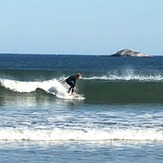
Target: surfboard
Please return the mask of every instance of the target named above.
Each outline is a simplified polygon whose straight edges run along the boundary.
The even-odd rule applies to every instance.
[[[85,98],[83,94],[78,94],[74,93],[76,94],[71,94],[67,93],[67,89],[66,91],[59,91],[55,89],[53,88],[54,87],[50,88],[47,92],[51,94],[56,96],[56,97],[60,99],[71,100],[84,100]]]
[[[78,94],[74,93],[76,94],[67,94],[71,97],[73,98],[71,99],[77,99],[84,100],[85,98],[83,94]]]
[[[62,95],[56,94],[56,97],[61,99],[74,100],[84,100],[85,99],[84,95],[80,94],[74,94],[72,95],[67,93],[67,94]]]

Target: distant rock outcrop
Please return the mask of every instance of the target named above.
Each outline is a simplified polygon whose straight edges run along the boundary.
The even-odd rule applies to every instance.
[[[129,49],[125,49],[121,50],[112,55],[112,56],[119,57],[150,57],[150,56],[141,52],[136,52]]]

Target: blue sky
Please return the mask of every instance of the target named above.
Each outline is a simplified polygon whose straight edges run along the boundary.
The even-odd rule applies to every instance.
[[[163,54],[163,0],[0,0],[0,52],[15,53],[21,53],[62,54],[83,54],[106,55],[112,54],[121,49],[128,48],[132,50],[139,51],[152,55],[157,54]]]

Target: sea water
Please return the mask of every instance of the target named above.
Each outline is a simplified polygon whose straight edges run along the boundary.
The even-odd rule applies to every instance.
[[[163,57],[141,58],[117,58],[106,56],[40,55],[18,55],[0,54],[0,117],[1,121],[0,126],[0,162],[10,162],[14,163],[21,162],[89,162],[145,162],[158,163],[163,161],[163,94]],[[69,88],[64,81],[69,75],[73,75],[79,72],[83,74],[83,79],[77,82],[76,94],[82,95],[85,99],[71,99],[63,98],[64,94]],[[56,96],[62,93],[62,97]],[[52,92],[49,90],[56,90]]]

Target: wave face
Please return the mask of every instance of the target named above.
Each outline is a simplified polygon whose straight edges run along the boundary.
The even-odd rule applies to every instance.
[[[77,82],[78,86],[76,92],[85,97],[84,103],[105,103],[103,104],[112,103],[163,103],[163,57],[141,58],[118,58],[103,56],[72,56],[56,55],[52,56],[28,55],[0,55],[0,89],[4,97],[10,96],[12,94],[18,95],[19,94],[24,95],[27,93],[33,96],[39,96],[39,94],[46,97],[50,93],[58,97],[65,97],[68,87],[64,81],[68,76],[75,74],[79,72],[83,74],[83,79]]]
[[[76,92],[78,94],[82,94],[85,98],[85,102],[88,103],[105,103],[103,104],[112,103],[163,103],[163,93],[162,95],[163,87],[163,82],[158,81],[152,82],[154,81],[146,82],[143,79],[143,82],[130,80],[129,81],[119,80],[110,80],[110,78],[104,79],[102,78],[104,77],[91,77],[89,78],[85,78],[82,80],[78,82],[78,86]],[[3,93],[2,94],[10,96],[10,94],[16,94],[18,93],[22,95],[26,95],[26,93],[30,94],[32,96],[39,96],[39,93],[45,96],[53,95],[57,98],[63,98],[68,99],[71,97],[67,95],[68,86],[65,84],[64,80],[62,81],[55,79],[43,81],[21,81],[6,79],[0,79],[0,89]]]

